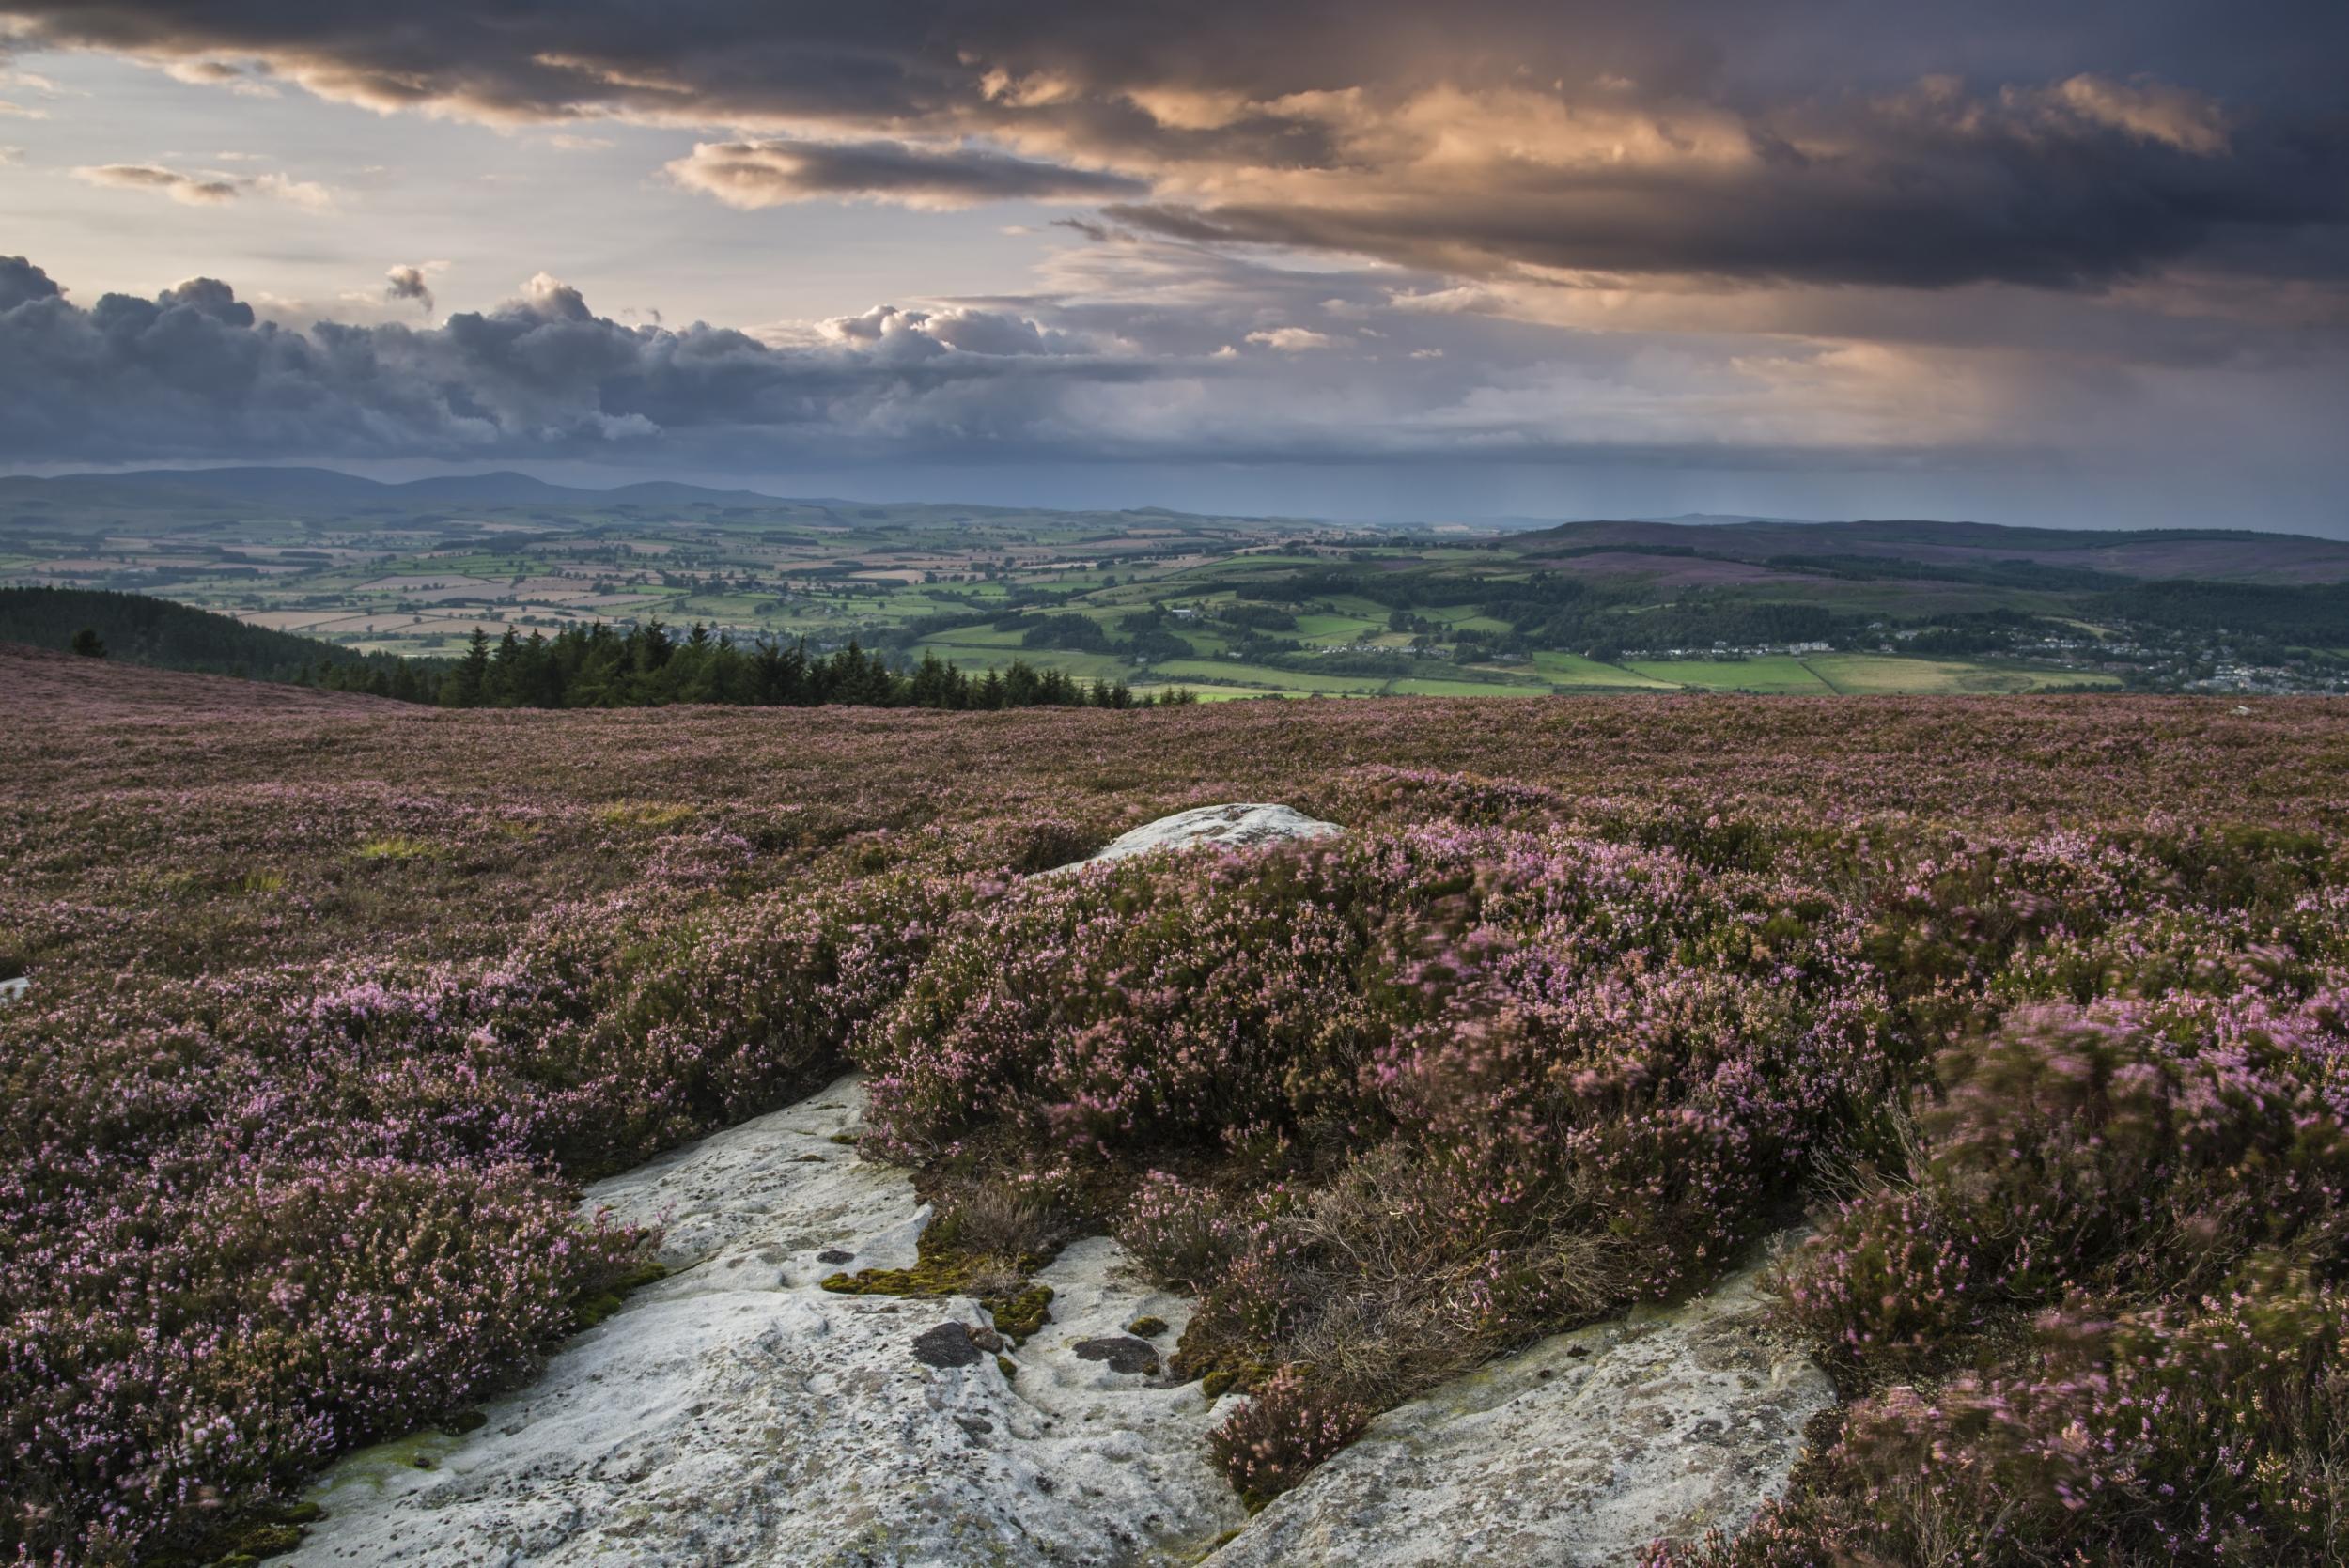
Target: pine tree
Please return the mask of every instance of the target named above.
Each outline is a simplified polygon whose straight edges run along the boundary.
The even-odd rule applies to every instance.
[[[473,633],[467,654],[442,682],[439,696],[442,706],[469,707],[480,706],[484,700],[491,657],[486,631],[477,625]]]

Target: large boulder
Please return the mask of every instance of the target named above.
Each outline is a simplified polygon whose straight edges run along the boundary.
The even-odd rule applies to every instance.
[[[1057,873],[1154,852],[1209,845],[1236,850],[1281,841],[1317,839],[1343,831],[1337,825],[1309,816],[1286,805],[1267,803],[1236,803],[1197,808],[1158,819],[1125,833],[1091,857],[1055,869]]]
[[[1697,1300],[1551,1337],[1377,1418],[1363,1436],[1265,1510],[1232,1542],[1208,1558],[1204,1568],[1271,1568],[1275,1565],[1344,1562],[1349,1568],[1591,1568],[1626,1563],[1654,1539],[1693,1540],[1709,1528],[1736,1529],[1784,1485],[1812,1417],[1833,1403],[1828,1379],[1808,1358],[1766,1330],[1751,1270]]]
[[[1190,1563],[1246,1515],[1207,1461],[1204,1433],[1220,1419],[1192,1386],[1174,1387],[1142,1357],[1098,1351],[1138,1317],[1158,1316],[1179,1333],[1188,1305],[1130,1277],[1114,1244],[1098,1237],[1069,1246],[1038,1279],[1055,1289],[1051,1321],[1001,1364],[985,1312],[968,1298],[902,1298],[826,1293],[817,1282],[836,1270],[910,1265],[926,1215],[904,1172],[863,1161],[845,1144],[863,1103],[858,1083],[845,1079],[807,1102],[726,1131],[591,1189],[586,1206],[630,1222],[668,1221],[661,1258],[677,1271],[565,1348],[533,1387],[488,1407],[488,1423],[469,1436],[411,1438],[356,1454],[332,1470],[318,1494],[328,1514],[288,1563],[428,1568],[566,1568],[886,1565]]]

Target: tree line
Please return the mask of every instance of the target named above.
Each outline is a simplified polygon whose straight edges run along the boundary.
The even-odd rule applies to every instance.
[[[374,691],[380,683],[401,688],[382,693],[427,701],[436,669],[404,670],[413,662],[390,654],[368,654],[148,595],[116,591],[40,586],[0,587],[0,642],[15,642],[159,668],[287,682],[311,673],[311,684],[358,691]]]
[[[807,706],[835,704],[978,710],[1046,706],[1133,708],[1194,703],[1187,690],[1136,695],[1125,682],[1083,681],[1016,660],[1007,668],[972,674],[927,653],[910,668],[894,668],[884,656],[854,643],[828,654],[767,636],[746,644],[697,622],[680,636],[656,619],[625,630],[599,623],[521,636],[510,627],[497,642],[476,629],[465,654],[453,660],[362,652],[144,595],[45,587],[0,589],[0,639],[147,666],[260,679],[450,707],[629,707],[687,703]]]
[[[747,645],[696,622],[681,636],[656,619],[623,631],[599,623],[567,627],[551,637],[535,630],[525,639],[510,627],[495,644],[476,628],[467,652],[440,675],[430,700],[448,707],[624,707],[692,704],[775,706],[857,706],[979,710],[1048,706],[1132,708],[1196,702],[1195,694],[1181,691],[1138,695],[1124,681],[1081,682],[1059,670],[1034,668],[1020,660],[973,675],[927,652],[911,669],[893,669],[881,654],[864,650],[856,641],[828,654],[812,651],[803,638],[787,643],[764,635]]]

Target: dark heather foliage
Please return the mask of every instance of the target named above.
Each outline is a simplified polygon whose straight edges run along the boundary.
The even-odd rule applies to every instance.
[[[642,1239],[577,1213],[582,1181],[793,1098],[853,1063],[872,1073],[872,1156],[905,1160],[953,1218],[939,1241],[1020,1260],[1096,1226],[1200,1299],[1174,1366],[1251,1396],[1213,1437],[1215,1456],[1252,1499],[1294,1484],[1384,1407],[1535,1334],[1703,1286],[1808,1211],[1813,1233],[1780,1262],[1783,1324],[1833,1365],[1850,1401],[1788,1496],[1740,1535],[1655,1554],[1703,1564],[2340,1563],[2349,1526],[2344,1110],[2349,1112],[2349,718],[2324,705],[2116,700],[1250,705],[1220,710],[458,712],[4,652],[11,737],[0,767],[0,977],[30,982],[0,1023],[0,1556],[54,1565],[216,1560],[335,1452],[450,1417],[520,1376],[640,1268]],[[1211,850],[1034,878],[1159,815],[1238,799],[1283,799],[1347,826],[1339,840],[1232,856]]]

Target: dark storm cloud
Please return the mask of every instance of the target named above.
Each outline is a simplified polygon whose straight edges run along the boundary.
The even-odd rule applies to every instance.
[[[391,302],[412,302],[417,303],[425,314],[429,315],[436,302],[428,285],[426,269],[414,265],[403,264],[387,269],[384,297]]]
[[[1099,200],[1145,192],[1146,183],[1130,178],[1070,168],[969,147],[926,149],[890,141],[831,143],[770,139],[698,144],[692,154],[668,165],[672,177],[731,206],[749,209],[813,199],[860,197],[916,207],[951,208],[1001,200]]]
[[[57,298],[61,292],[57,285],[40,269],[21,256],[0,256],[0,313],[8,312],[24,303]]]
[[[2061,288],[2136,275],[2224,243],[2246,272],[2291,272],[2307,238],[2349,222],[2349,123],[2318,136],[2222,127],[2215,115],[2131,125],[2128,102],[2092,101],[2096,114],[2076,111],[2062,97],[1879,101],[1810,112],[1785,139],[1750,122],[1723,157],[1659,157],[1643,168],[1618,170],[1498,158],[1470,179],[1398,170],[1389,200],[1361,202],[1340,181],[1295,181],[1256,202],[1111,204],[1105,216],[1197,243],[1241,242],[1349,251],[1460,272],[1490,273],[1526,266],[1636,276],[1655,273],[1934,288],[1983,281]],[[2083,97],[2091,84],[2061,85]]]
[[[1019,440],[1032,424],[1050,423],[1074,391],[1153,376],[1151,362],[1100,355],[1089,339],[992,311],[879,312],[835,324],[820,342],[778,349],[732,329],[629,327],[595,314],[577,290],[541,273],[518,299],[487,313],[456,313],[438,330],[319,323],[303,333],[259,320],[225,282],[194,278],[148,299],[108,293],[85,310],[24,257],[0,257],[0,461],[306,455],[348,458],[664,454],[721,448],[852,450],[858,442]]]
[[[1640,8],[1590,0],[1313,0],[1274,8],[1245,0],[1140,8],[1067,1],[886,0],[867,6],[737,0],[653,8],[629,0],[415,0],[394,8],[355,0],[0,0],[23,26],[16,47],[102,47],[249,85],[257,71],[343,101],[516,121],[621,116],[734,130],[681,164],[682,179],[739,203],[845,195],[941,205],[1001,197],[1126,198],[1133,220],[1174,235],[1333,249],[1486,274],[1532,268],[1940,287],[1977,280],[2066,287],[2139,274],[2206,251],[2254,275],[2349,217],[2349,125],[2338,107],[2338,63],[2349,55],[2349,5],[2311,0],[2220,7],[2195,0],[1986,0],[1962,7],[1928,0],[1673,0]]]

